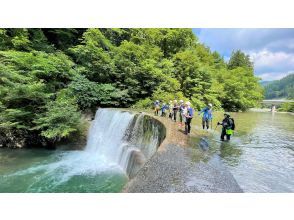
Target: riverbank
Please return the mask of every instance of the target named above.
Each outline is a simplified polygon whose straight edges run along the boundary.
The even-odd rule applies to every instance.
[[[188,136],[183,133],[184,127],[178,126],[178,124],[166,118],[158,117],[154,117],[166,126],[167,130],[166,138],[160,146],[157,152],[146,163],[140,170],[134,178],[130,180],[124,188],[123,192],[134,192],[139,193],[146,192],[150,193],[159,192],[243,192],[232,175],[221,162],[218,158],[214,157],[207,160],[206,153],[195,143],[190,140],[194,137],[206,135],[200,131],[193,129],[192,134]]]
[[[247,111],[252,112],[271,112],[271,109],[269,108],[251,108]],[[278,113],[289,114],[294,115],[294,114],[293,112],[279,111],[276,110],[274,113]]]

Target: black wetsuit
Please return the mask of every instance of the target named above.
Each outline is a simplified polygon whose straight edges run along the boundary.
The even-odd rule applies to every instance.
[[[232,119],[228,117],[224,118],[221,124],[223,126],[221,136],[221,140],[224,140],[225,135],[226,137],[227,138],[225,139],[230,140],[230,136],[232,135],[227,134],[226,130],[228,129],[232,129],[233,123],[234,123]]]

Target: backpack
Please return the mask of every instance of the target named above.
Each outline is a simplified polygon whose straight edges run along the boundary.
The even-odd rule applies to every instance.
[[[230,118],[231,128],[233,130],[235,130],[235,123],[233,118]]]

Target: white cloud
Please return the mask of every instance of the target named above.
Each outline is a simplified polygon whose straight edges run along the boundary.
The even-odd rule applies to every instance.
[[[294,70],[286,72],[271,72],[263,73],[256,76],[260,77],[262,80],[267,81],[278,80],[286,76],[291,73],[294,73]]]
[[[269,72],[289,72],[289,71],[294,69],[294,53],[289,53],[281,51],[279,52],[273,52],[266,49],[256,52],[250,52],[248,53],[254,63],[255,71],[257,74]]]
[[[230,54],[232,50],[240,49],[249,51],[250,50],[257,50],[268,49],[272,51],[293,51],[294,47],[294,29],[262,29],[264,28],[256,29],[250,29],[252,28],[244,29],[219,29],[201,29],[198,35],[200,41],[205,43],[210,46],[212,50],[215,50],[226,55]]]
[[[225,60],[228,60],[232,51],[240,49],[244,52],[249,55],[254,63],[255,70],[255,74],[259,76],[264,80],[270,80],[279,79],[292,72],[293,74],[294,66],[294,28],[290,29],[252,29],[201,29],[198,33],[199,40],[204,43],[212,49],[217,51],[224,56]]]

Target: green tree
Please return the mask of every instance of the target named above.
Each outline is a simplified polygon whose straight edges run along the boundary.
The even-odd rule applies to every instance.
[[[34,139],[42,132],[41,130],[33,129],[36,125],[33,119],[37,118],[46,111],[45,107],[61,88],[66,87],[71,78],[74,74],[72,67],[72,61],[68,60],[67,56],[61,53],[55,54],[47,54],[43,52],[35,52],[2,51],[0,54],[0,99],[1,103],[0,116],[0,129],[5,129],[7,134],[16,135],[25,139],[29,138]]]
[[[7,30],[3,29],[0,29],[0,50],[4,50],[8,49],[10,40],[8,35],[7,34]]]
[[[117,89],[110,84],[100,84],[89,80],[83,76],[77,76],[68,87],[72,96],[75,96],[79,106],[82,110],[91,109],[94,111],[98,107],[120,106],[124,104],[124,99],[127,95],[125,91],[121,91]]]
[[[41,135],[45,137],[50,143],[54,145],[55,143],[59,141],[63,138],[69,137],[69,135],[73,133],[78,131],[80,125],[81,115],[78,109],[75,98],[71,98],[66,94],[66,90],[61,90],[58,94],[56,99],[47,103],[45,107],[46,111],[38,116],[33,122],[37,125],[31,129],[41,130]]]
[[[175,70],[175,78],[179,80],[181,87],[181,91],[183,92],[184,96],[191,100],[195,107],[200,108],[209,100],[211,100],[208,95],[209,95],[212,84],[212,77],[210,71],[207,67],[203,66],[202,65],[196,52],[192,50],[188,50],[183,52],[178,53],[174,56]]]
[[[259,78],[255,77],[250,69],[240,67],[229,71],[222,75],[224,84],[223,87],[223,93],[220,98],[224,109],[232,111],[236,111],[240,110],[244,111],[251,107],[258,106],[261,102],[263,98],[262,89],[258,82]]]
[[[240,50],[236,50],[238,51],[233,51],[229,61],[228,63],[228,67],[230,70],[236,68],[241,67],[253,69],[253,64],[251,60],[250,59],[249,55],[247,55]]]
[[[263,91],[254,75],[254,69],[249,57],[239,50],[233,52],[228,65],[217,52],[213,52],[205,45],[199,42],[191,29],[162,28],[134,29],[127,28],[73,29],[16,29],[0,29],[0,134],[9,142],[15,137],[46,140],[54,143],[75,133],[78,128],[80,112],[89,109],[95,110],[97,106],[106,107],[128,107],[133,105],[142,107],[151,106],[156,99],[166,102],[176,99],[190,100],[195,108],[199,109],[208,103],[212,103],[216,108],[234,111],[244,110],[258,105],[263,96]],[[270,90],[277,95],[288,94],[288,99],[293,92],[293,85]]]
[[[280,111],[289,112],[294,112],[294,102],[284,102],[278,110]]]
[[[79,28],[81,29],[65,28],[42,28],[41,30],[46,38],[50,45],[53,45],[55,49],[61,50],[67,53],[67,49],[72,47],[78,44],[81,37],[86,30],[86,29]],[[36,37],[32,37],[33,40]],[[35,29],[31,29],[29,30],[33,30]]]
[[[110,42],[98,29],[88,29],[83,35],[82,44],[73,47],[69,49],[70,52],[74,58],[74,61],[79,65],[83,67],[84,72],[83,70],[82,74],[86,76],[89,80],[104,83],[109,83],[112,81],[112,77],[115,73],[114,68],[114,64],[111,55],[112,44]]]

